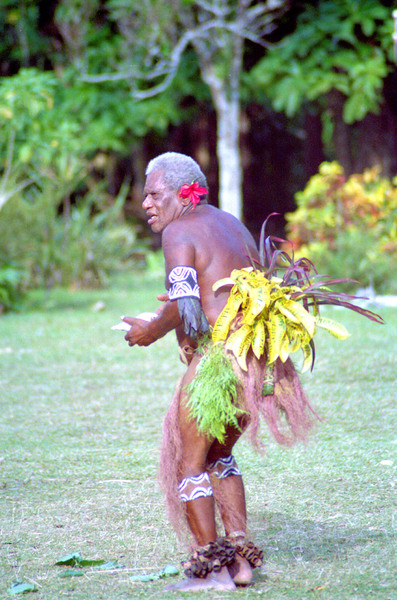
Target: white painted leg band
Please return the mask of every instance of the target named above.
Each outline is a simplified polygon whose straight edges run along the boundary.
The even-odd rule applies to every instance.
[[[219,479],[223,479],[228,477],[232,475],[236,475],[241,476],[241,473],[238,467],[235,459],[233,455],[229,455],[229,456],[225,458],[221,458],[216,461],[209,464],[208,469],[211,475],[213,475]]]
[[[201,473],[201,474],[187,478],[182,479],[178,486],[178,489],[180,494],[180,498],[183,502],[187,502],[202,497],[212,496],[213,493],[208,473],[206,472]]]

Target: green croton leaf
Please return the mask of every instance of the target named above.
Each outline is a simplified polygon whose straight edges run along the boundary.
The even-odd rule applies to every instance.
[[[76,552],[66,555],[58,560],[55,564],[57,566],[69,565],[70,566],[80,566],[82,561],[82,558],[80,553],[79,552]]]
[[[12,584],[8,591],[9,594],[13,595],[26,593],[31,592],[37,592],[38,590],[35,584],[31,583],[15,582],[16,583]]]
[[[60,575],[57,575],[61,578],[79,577],[84,575],[84,573],[82,570],[76,569],[68,569],[58,574]]]
[[[81,575],[82,573],[81,569],[85,567],[91,567],[102,570],[108,570],[122,568],[125,566],[120,564],[119,564],[114,560],[107,561],[103,559],[83,559],[79,552],[74,552],[59,559],[55,564],[57,566],[66,566],[77,567],[77,569],[69,569],[58,576],[63,577],[68,577]]]
[[[136,575],[130,577],[130,580],[134,582],[144,582],[155,581],[167,577],[179,575],[179,571],[177,567],[173,565],[166,565],[164,568],[157,572],[151,573],[150,574]]]

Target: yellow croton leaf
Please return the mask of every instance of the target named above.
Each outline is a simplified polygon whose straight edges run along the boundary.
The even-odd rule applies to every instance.
[[[270,313],[268,321],[266,324],[268,331],[268,363],[272,363],[276,360],[279,355],[281,346],[284,336],[286,332],[286,323],[284,317],[280,314],[274,313]]]
[[[229,285],[235,286],[235,280],[229,277],[228,278],[224,278],[217,281],[213,284],[212,289],[214,291],[216,291],[222,287]]]
[[[262,355],[264,351],[266,338],[265,333],[265,326],[263,320],[258,319],[253,326],[252,349],[256,357],[259,359]]]
[[[218,317],[213,329],[212,334],[212,338],[214,342],[226,340],[229,331],[230,325],[233,320],[237,314],[240,308],[242,301],[242,297],[239,291],[236,291],[236,293],[232,293],[229,297],[227,302],[224,308]]]
[[[239,355],[236,357],[239,365],[243,370],[247,371],[247,366],[246,359],[248,351],[251,346],[252,338],[252,331],[247,337],[244,342],[243,346],[241,347]]]
[[[311,339],[315,333],[316,320],[302,305],[297,302],[291,300],[287,303],[284,303],[284,309],[287,304],[288,311],[292,313],[298,321],[307,331]]]
[[[300,349],[302,345],[302,341],[305,336],[302,333],[302,329],[295,326],[294,327],[291,323],[287,325],[288,347],[290,355],[291,354],[296,352]],[[307,339],[304,344],[308,343],[309,339]],[[306,336],[308,338],[307,333]]]
[[[339,339],[345,339],[350,336],[350,334],[345,327],[341,324],[328,318],[320,317],[319,316],[315,318],[316,326],[322,328],[326,330],[334,336]]]
[[[225,345],[226,349],[231,350],[237,358],[242,352],[248,338],[252,336],[252,330],[250,326],[243,324],[239,329],[231,334],[227,340]]]
[[[263,285],[252,289],[249,295],[248,301],[243,311],[244,322],[250,325],[254,323],[255,318],[262,312],[264,308],[268,306],[270,298],[270,294],[268,288]]]
[[[274,308],[278,310],[287,318],[294,323],[300,323],[300,319],[288,308],[292,301],[284,297],[280,297],[275,303]]]
[[[313,354],[310,344],[306,344],[308,345],[302,346],[303,356],[304,354],[304,359],[301,371],[303,373],[309,369],[311,367]]]
[[[279,357],[284,364],[288,358],[290,353],[289,348],[289,339],[287,335],[285,334],[283,338],[280,347]]]

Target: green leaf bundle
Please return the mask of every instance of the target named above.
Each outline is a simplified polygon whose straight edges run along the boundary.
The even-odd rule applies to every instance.
[[[190,409],[191,418],[197,421],[197,430],[217,439],[222,443],[224,443],[227,425],[233,425],[239,429],[238,416],[246,412],[238,407],[238,388],[241,384],[233,369],[230,361],[226,356],[222,343],[210,343],[198,366],[196,377],[186,388],[189,395],[187,405]]]

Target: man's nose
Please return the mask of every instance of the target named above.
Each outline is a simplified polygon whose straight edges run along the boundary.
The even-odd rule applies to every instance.
[[[152,207],[152,202],[150,196],[151,195],[147,195],[144,199],[142,203],[142,207],[146,210],[151,207]]]

